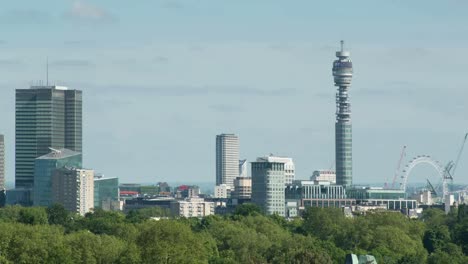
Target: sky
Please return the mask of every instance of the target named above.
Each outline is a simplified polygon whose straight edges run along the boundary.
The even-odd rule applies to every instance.
[[[331,168],[334,161],[335,90],[331,69],[340,40],[345,40],[345,46],[351,53],[354,69],[351,94],[353,129],[353,174],[355,183],[380,183],[392,181],[403,145],[407,145],[407,155],[402,166],[414,156],[429,155],[443,163],[455,159],[464,135],[468,130],[468,85],[465,78],[468,61],[468,2],[460,0],[438,1],[393,1],[229,0],[154,0],[150,1],[86,0],[70,1],[64,0],[2,1],[0,12],[0,131],[6,136],[7,181],[14,182],[14,139],[15,89],[28,87],[46,79],[45,60],[49,60],[49,83],[83,90],[84,166],[110,177],[119,177],[121,182],[215,182],[215,136],[222,133],[236,133],[240,137],[240,156],[253,162],[256,157],[271,154],[292,157],[296,165],[296,178],[307,180],[314,170]],[[412,171],[409,182],[437,181],[437,175],[430,166],[422,164]],[[468,149],[462,156],[455,177],[455,183],[468,183]]]

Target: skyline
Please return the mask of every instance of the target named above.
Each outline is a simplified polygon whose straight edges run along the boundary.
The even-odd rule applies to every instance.
[[[401,147],[408,145],[408,158],[424,154],[430,155],[445,163],[454,158],[468,126],[467,107],[464,99],[468,94],[462,73],[468,57],[465,46],[468,36],[460,0],[446,3],[424,2],[427,10],[420,10],[419,1],[383,3],[344,3],[341,10],[332,9],[328,4],[302,2],[292,5],[278,1],[268,4],[264,1],[255,2],[217,3],[213,1],[159,1],[135,5],[136,12],[124,12],[132,4],[116,1],[41,1],[24,7],[8,2],[0,15],[1,27],[5,32],[0,45],[0,69],[5,77],[0,83],[0,134],[5,134],[7,169],[7,182],[14,180],[14,89],[29,88],[30,81],[45,79],[45,61],[48,56],[50,81],[83,91],[83,105],[84,165],[110,177],[119,177],[121,182],[190,181],[215,181],[215,135],[222,133],[235,133],[240,139],[240,158],[252,161],[269,153],[293,158],[296,164],[296,178],[308,178],[315,169],[328,169],[334,158],[334,137],[335,89],[330,73],[335,51],[339,49],[338,41],[344,38],[357,66],[350,90],[353,104],[353,179],[356,183],[382,182],[393,177]],[[468,155],[464,152],[454,182],[468,182]],[[430,167],[416,169],[409,181],[424,181],[423,173],[433,173]],[[176,166],[184,156],[188,166]],[[381,17],[372,26],[368,22],[377,16]],[[382,8],[390,9],[382,15],[376,11]],[[141,14],[137,20],[130,14]]]

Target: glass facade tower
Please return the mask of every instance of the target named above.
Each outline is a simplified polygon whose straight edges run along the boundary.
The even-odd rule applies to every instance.
[[[36,158],[48,154],[50,151],[49,147],[56,149],[66,148],[81,153],[82,151],[82,92],[78,90],[74,90],[59,86],[33,86],[29,89],[17,89],[16,94],[15,141],[15,182],[16,188],[32,188],[34,184],[34,166]]]
[[[50,153],[42,156],[35,159],[34,177],[33,198],[33,206],[50,206],[53,200],[52,191],[52,178],[55,171],[65,167],[82,168],[82,157],[80,153],[65,149],[56,150],[54,149]]]
[[[341,50],[336,52],[336,56],[338,59],[333,62],[333,73],[335,86],[337,86],[338,90],[336,94],[336,112],[335,135],[336,184],[348,187],[352,185],[352,135],[351,112],[351,105],[349,100],[348,91],[350,86],[353,73],[353,68],[351,60],[349,58],[350,54],[348,51],[344,51],[343,46],[344,42],[341,40]]]

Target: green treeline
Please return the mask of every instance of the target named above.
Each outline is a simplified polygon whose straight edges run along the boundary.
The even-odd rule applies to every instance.
[[[149,217],[168,215],[167,211],[157,208],[136,210],[126,215],[119,212],[107,212],[98,210],[83,217],[69,213],[58,204],[48,208],[12,206],[0,209],[0,263],[207,263],[344,263],[346,253],[375,255],[379,263],[451,263],[468,263],[468,207],[461,206],[447,216],[439,209],[426,210],[421,220],[411,220],[399,213],[391,212],[371,213],[353,218],[345,218],[340,209],[309,208],[300,219],[288,221],[278,216],[262,216],[254,205],[239,206],[234,214],[227,216],[212,216],[202,219],[187,219],[153,220]]]

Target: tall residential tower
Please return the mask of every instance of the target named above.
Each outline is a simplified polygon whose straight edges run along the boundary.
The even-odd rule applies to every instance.
[[[333,62],[333,73],[335,86],[337,86],[338,90],[336,94],[336,108],[335,139],[336,171],[336,184],[348,187],[352,185],[352,134],[351,111],[351,106],[348,93],[353,73],[352,61],[349,59],[350,55],[349,51],[344,51],[344,41],[341,41],[341,50],[336,52],[336,56],[338,59]]]
[[[16,115],[15,119],[16,123],[15,130],[16,142],[15,146],[16,150],[15,155],[15,182],[16,188],[32,188],[34,184],[34,166],[36,158],[48,154],[51,148],[57,149],[66,148],[81,153],[82,151],[82,92],[78,90],[74,90],[61,86],[33,86],[29,89],[16,89]]]
[[[231,134],[221,134],[216,136],[216,185],[226,184],[233,189],[234,185],[234,179],[239,176],[239,140],[237,135]]]

